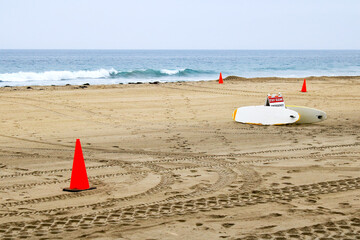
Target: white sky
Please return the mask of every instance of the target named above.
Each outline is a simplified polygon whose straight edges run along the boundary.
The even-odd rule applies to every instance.
[[[354,0],[304,0],[298,1],[288,0],[135,0],[0,0],[0,49],[360,49],[360,1]]]

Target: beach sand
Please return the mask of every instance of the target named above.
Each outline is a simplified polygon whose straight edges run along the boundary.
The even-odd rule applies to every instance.
[[[0,238],[7,239],[23,238],[76,239],[313,239],[360,239],[360,110],[360,77],[319,77],[307,78],[307,93],[300,93],[303,79],[264,78],[252,79],[228,77],[221,86],[217,81],[93,86],[44,86],[0,88]],[[263,126],[240,124],[232,120],[232,113],[237,107],[264,104],[267,93],[283,93],[285,103],[316,108],[327,112],[328,120],[316,124],[276,126]],[[69,185],[76,138],[81,140],[90,185],[98,189],[76,193],[65,192],[61,190]]]

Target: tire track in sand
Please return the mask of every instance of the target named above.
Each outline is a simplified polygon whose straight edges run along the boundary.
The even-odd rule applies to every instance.
[[[222,194],[217,196],[183,201],[143,204],[130,206],[123,208],[116,208],[109,210],[104,210],[84,215],[60,218],[52,218],[35,221],[13,222],[0,225],[1,238],[25,238],[33,236],[38,237],[44,236],[48,234],[57,234],[66,231],[74,231],[78,229],[87,229],[99,226],[104,226],[110,224],[128,224],[136,221],[157,218],[188,214],[194,214],[200,211],[211,211],[226,208],[231,208],[264,203],[281,201],[285,201],[289,202],[297,198],[302,198],[311,197],[323,194],[327,194],[348,191],[360,189],[360,178],[352,178],[333,181],[329,181],[297,186],[263,190],[259,190],[243,193]]]
[[[313,239],[327,240],[348,239],[348,240],[355,239],[359,239],[360,235],[360,216],[352,217],[345,219],[337,221],[330,221],[316,224],[299,228],[293,228],[272,233],[261,234],[253,235],[249,235],[239,239],[244,240],[261,240],[265,239],[272,240],[277,240],[284,239],[282,240],[293,239],[298,239],[302,240]]]

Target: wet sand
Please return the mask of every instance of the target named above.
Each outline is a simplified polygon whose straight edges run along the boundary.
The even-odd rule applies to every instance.
[[[317,239],[360,239],[360,114],[358,107],[360,100],[360,77],[329,77],[307,78],[307,93],[300,93],[303,79],[266,78],[250,79],[227,77],[221,86],[217,81],[148,84],[86,86],[44,86],[0,88],[0,238],[7,239],[27,238],[72,239]],[[285,103],[321,109],[329,115],[327,120],[316,124],[277,126],[261,126],[236,123],[232,119],[232,113],[237,107],[264,104],[267,93],[283,93]],[[75,141],[78,137],[81,141],[90,183],[96,190],[75,193],[63,192],[63,188],[69,186]]]

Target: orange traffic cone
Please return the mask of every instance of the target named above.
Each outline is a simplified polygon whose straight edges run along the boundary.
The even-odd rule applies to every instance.
[[[62,189],[65,191],[76,192],[87,190],[95,189],[95,187],[90,188],[86,170],[85,163],[83,156],[81,145],[79,139],[77,139],[76,142],[74,158],[70,183],[70,188],[66,188]]]
[[[306,79],[304,79],[303,85],[301,91],[302,92],[307,92],[306,83]]]
[[[223,80],[221,72],[220,73],[219,80],[219,84],[223,84]]]

